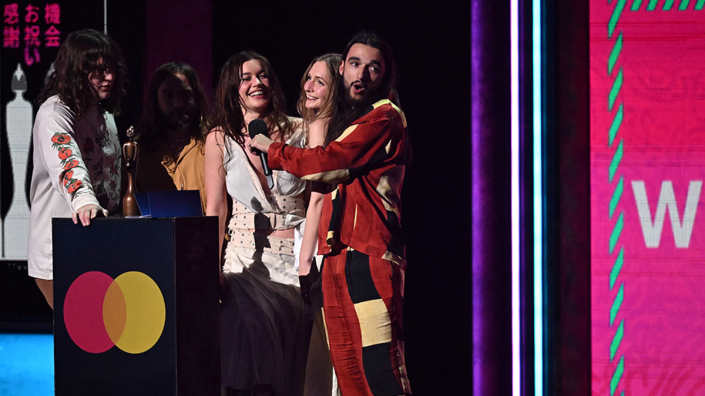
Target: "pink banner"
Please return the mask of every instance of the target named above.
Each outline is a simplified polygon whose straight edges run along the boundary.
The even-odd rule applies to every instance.
[[[592,0],[590,14],[591,142],[592,330],[592,394],[597,395],[705,395],[705,193],[702,188],[705,172],[705,14],[702,0],[600,0]]]

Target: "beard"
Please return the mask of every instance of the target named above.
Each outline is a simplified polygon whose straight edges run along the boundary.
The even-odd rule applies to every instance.
[[[165,130],[180,130],[194,128],[199,126],[200,120],[195,108],[190,110],[174,110],[167,114],[161,113],[160,119],[160,123]]]
[[[354,84],[359,82],[354,80],[352,83],[346,83],[344,79],[340,79],[340,84],[339,89],[346,93],[344,94],[346,105],[350,108],[357,109],[364,108],[376,102],[380,99],[380,86],[373,88],[366,86],[362,93],[357,95],[359,97],[353,97],[351,89]]]

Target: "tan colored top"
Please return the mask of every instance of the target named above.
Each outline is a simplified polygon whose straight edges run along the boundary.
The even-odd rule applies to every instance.
[[[192,140],[185,146],[176,162],[167,165],[167,147],[151,151],[147,151],[140,147],[136,179],[138,192],[173,190],[198,190],[200,195],[203,213],[206,213],[206,195],[204,173],[205,150],[202,142]]]

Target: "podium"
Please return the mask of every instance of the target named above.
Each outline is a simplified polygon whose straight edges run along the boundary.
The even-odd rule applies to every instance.
[[[130,219],[118,218],[94,219],[88,227],[74,224],[71,219],[53,219],[54,285],[54,313],[55,395],[220,395],[220,359],[218,229],[217,217],[178,217],[151,219]]]

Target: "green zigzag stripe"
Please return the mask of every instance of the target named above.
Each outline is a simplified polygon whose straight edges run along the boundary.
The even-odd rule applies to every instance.
[[[665,0],[664,4],[662,8],[663,11],[671,11],[676,0]],[[649,0],[649,1],[645,10],[648,11],[655,11],[658,5],[658,0]],[[677,9],[680,11],[687,11],[690,4],[690,0],[681,0],[681,1]],[[639,11],[644,0],[634,0],[630,9],[632,11]],[[705,0],[698,0],[695,4],[694,10],[699,11],[703,10],[705,6]],[[616,17],[613,15],[610,21],[611,24],[613,19],[615,20],[614,25],[616,25],[616,20],[619,19],[619,16]],[[611,38],[610,24],[608,26],[608,37]],[[620,8],[619,12],[620,14],[622,10]],[[612,29],[614,28],[612,25]]]
[[[613,302],[612,306],[610,310],[610,326],[612,326],[621,307],[622,303],[624,299],[624,283],[622,283],[618,292]]]
[[[610,386],[610,395],[613,396],[616,389],[622,376],[624,369],[624,355],[622,355],[619,362],[617,367],[613,375]],[[624,392],[622,392],[623,396]]]
[[[621,212],[610,237],[610,241],[609,252],[611,255],[614,251],[614,249],[623,229],[624,223],[624,212]]]
[[[623,48],[623,34],[620,30],[608,59],[608,75],[611,76]],[[624,118],[624,105],[622,101],[614,117],[608,134],[609,146],[613,148],[613,144]],[[621,67],[614,81],[608,97],[608,111],[612,111],[623,83],[623,69]],[[609,217],[611,220],[624,192],[624,178],[621,174],[610,200]],[[615,151],[609,167],[609,182],[612,183],[624,154],[623,139],[621,139]],[[609,255],[613,254],[624,226],[624,212],[622,211],[619,216],[612,231],[609,242]],[[608,39],[611,39],[621,15],[626,5],[626,0],[619,0],[614,9],[608,24]],[[617,281],[624,262],[624,248],[622,245],[610,272],[610,291]],[[624,335],[624,320],[623,318],[610,345],[610,362],[613,362]],[[622,282],[610,311],[610,327],[612,327],[624,299],[624,283]],[[613,396],[621,380],[624,370],[624,356],[623,354],[611,379],[610,390],[610,396]],[[638,9],[641,4],[642,0],[634,0],[631,10]],[[650,5],[655,7],[658,0],[651,0]]]
[[[612,74],[612,71],[621,52],[623,45],[623,38],[621,30],[620,32],[611,53],[608,60],[608,74]]]
[[[608,101],[608,107],[609,111],[612,111],[613,106],[620,91],[623,83],[623,72],[621,67],[611,89],[609,94]]]
[[[611,125],[609,132],[609,146],[611,147],[623,120],[623,103],[621,103]]]
[[[609,215],[610,219],[612,218],[615,210],[621,198],[623,191],[624,182],[623,181],[623,176],[620,176],[620,179],[613,193],[612,197],[610,201]]]
[[[626,4],[626,0],[619,0],[612,15],[608,24],[608,38],[611,38],[614,30],[620,17],[623,10]]]
[[[609,182],[611,183],[617,170],[623,156],[623,138],[619,144],[616,150],[612,160],[610,164],[609,171]]]
[[[624,262],[624,247],[622,247],[610,273],[610,290],[612,290],[615,284]]]
[[[610,347],[610,361],[612,362],[621,343],[624,333],[624,320],[623,318],[616,332]]]

